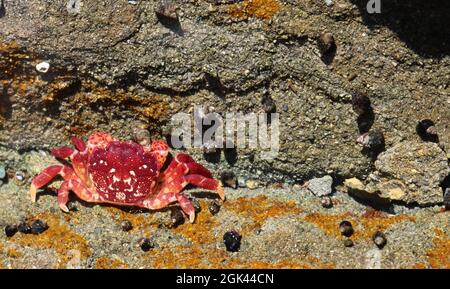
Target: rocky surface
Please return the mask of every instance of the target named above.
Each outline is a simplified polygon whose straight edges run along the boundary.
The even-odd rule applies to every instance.
[[[241,1],[175,1],[178,18],[157,16],[160,1],[139,1],[134,6],[127,1],[39,0],[19,1],[3,0],[0,17],[0,167],[6,169],[6,177],[0,177],[0,226],[42,218],[50,228],[39,235],[16,234],[12,237],[0,236],[0,267],[90,268],[115,267],[190,267],[291,268],[319,267],[450,268],[449,214],[444,209],[444,190],[449,187],[450,127],[450,45],[448,41],[450,2],[416,0],[383,2],[383,13],[368,15],[364,1],[335,0],[331,6],[322,1],[245,0]],[[51,188],[42,192],[36,205],[30,202],[26,194],[31,176],[56,161],[47,153],[50,148],[68,144],[71,136],[87,137],[92,131],[103,130],[123,139],[137,139],[141,131],[149,131],[152,138],[168,138],[171,117],[178,112],[192,113],[194,105],[203,105],[206,111],[223,114],[227,112],[264,113],[275,111],[280,114],[280,152],[274,160],[261,159],[261,149],[218,150],[208,155],[202,148],[185,149],[219,178],[224,171],[233,171],[239,189],[226,188],[228,199],[214,217],[208,212],[210,201],[204,194],[198,195],[202,209],[195,224],[170,225],[170,212],[178,206],[157,213],[74,202],[76,209],[68,214],[60,212]],[[384,134],[384,152],[371,152],[357,144],[358,137],[369,131]],[[243,237],[240,252],[226,252],[221,238],[227,230],[238,230]],[[437,134],[432,142],[425,142],[416,132],[416,124],[423,119],[433,120]],[[355,230],[352,247],[346,247],[338,227],[342,220],[352,221]],[[354,92],[370,98],[370,112],[358,113],[351,102]],[[372,236],[379,229],[389,240],[381,251],[373,242]],[[333,192],[331,208],[323,208],[319,196]],[[155,247],[144,253],[138,245],[145,236]],[[47,73],[36,71],[36,65],[44,61],[51,64]],[[119,225],[127,219],[134,228],[125,233]],[[323,34],[335,42],[323,41]],[[59,180],[49,187],[57,188]]]
[[[190,112],[194,104],[202,105],[215,112],[263,112],[261,100],[266,94],[270,96],[280,114],[280,152],[274,161],[261,160],[259,150],[239,149],[235,158],[212,158],[214,169],[223,169],[231,166],[249,177],[267,180],[300,181],[329,174],[333,176],[365,178],[373,168],[372,159],[363,153],[355,141],[359,135],[357,121],[350,104],[352,92],[367,93],[372,103],[375,117],[368,124],[385,133],[386,146],[390,147],[401,141],[419,139],[415,131],[416,121],[427,118],[435,121],[441,146],[448,152],[450,135],[449,60],[445,21],[449,4],[424,5],[419,1],[385,3],[385,13],[369,16],[359,1],[339,0],[329,7],[322,1],[251,1],[229,2],[199,1],[177,2],[179,22],[160,22],[154,11],[159,1],[139,1],[137,6],[124,1],[74,1],[80,4],[79,12],[67,8],[68,1],[5,1],[5,14],[0,20],[2,43],[17,41],[19,47],[15,50],[3,43],[2,56],[12,58],[3,65],[14,66],[2,80],[4,90],[3,111],[4,122],[0,142],[3,146],[21,150],[48,148],[67,143],[71,134],[86,135],[95,129],[103,129],[125,138],[130,138],[133,127],[142,126],[151,129],[155,137],[164,133],[171,116],[177,111]],[[319,50],[316,39],[324,32],[333,33],[337,49],[324,56]],[[51,65],[49,73],[41,75],[34,71],[34,65],[46,59]],[[202,149],[190,149],[190,153],[203,160]],[[416,23],[411,27],[410,16],[423,21],[422,26]],[[18,83],[25,72],[27,81]],[[414,5],[422,8],[411,14]],[[10,83],[11,76],[18,80]]]

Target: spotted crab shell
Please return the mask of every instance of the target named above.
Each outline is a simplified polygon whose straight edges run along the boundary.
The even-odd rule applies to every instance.
[[[107,201],[117,203],[135,203],[151,194],[156,182],[158,175],[156,160],[153,155],[146,153],[141,145],[132,142],[112,141],[104,148],[96,148],[89,157],[88,164],[88,173],[98,193]]]

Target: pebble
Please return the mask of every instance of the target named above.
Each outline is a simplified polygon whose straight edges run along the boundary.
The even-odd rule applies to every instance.
[[[421,137],[422,140],[427,141],[431,141],[436,142],[438,141],[438,137],[437,130],[433,121],[429,119],[425,119],[420,121],[419,121],[416,126],[416,130],[417,134]]]
[[[276,107],[275,103],[271,97],[267,94],[266,94],[262,97],[261,102],[262,106],[265,113],[275,113],[276,111]]]
[[[216,215],[220,210],[220,206],[217,202],[213,201],[209,206],[208,208],[210,212],[212,215]]]
[[[319,37],[317,41],[318,46],[322,54],[328,53],[329,52],[333,50],[336,46],[334,37],[332,33],[326,32],[328,33],[322,33]]]
[[[155,247],[154,243],[148,238],[142,238],[141,240],[140,238],[139,244],[140,248],[145,252],[146,252]]]
[[[369,113],[371,110],[371,103],[370,99],[366,95],[359,93],[353,93],[352,96],[352,107],[355,113],[359,116]]]
[[[50,68],[50,64],[49,63],[44,61],[45,62],[38,63],[36,66],[36,70],[41,73],[45,73],[48,72],[49,68]]]
[[[19,222],[18,228],[17,226],[19,232],[22,233],[27,234],[31,233],[31,229],[30,225],[25,222],[21,222],[20,224]]]
[[[15,174],[16,181],[17,180],[21,182],[25,179],[25,173],[24,173],[21,171],[17,171]]]
[[[32,222],[31,227],[31,233],[34,234],[40,234],[47,230],[48,229],[48,225],[44,221],[40,220],[36,220]]]
[[[132,223],[130,221],[126,220],[125,220],[121,222],[121,226],[122,230],[126,232],[131,230],[133,227]]]
[[[377,231],[373,236],[373,241],[377,246],[380,250],[381,249],[386,245],[387,241],[385,234],[383,232]]]
[[[332,193],[332,189],[333,179],[331,176],[327,175],[321,178],[317,178],[311,179],[308,183],[308,188],[314,195],[319,196],[319,197],[328,195]]]
[[[237,231],[233,230],[226,232],[223,237],[224,243],[226,247],[227,251],[231,252],[235,252],[239,251],[242,237]]]
[[[252,190],[257,188],[259,187],[259,183],[256,181],[252,180],[248,180],[247,182],[246,180],[246,186],[247,188]]]
[[[357,142],[364,146],[372,151],[380,151],[384,150],[385,146],[385,141],[384,136],[382,132],[378,130],[372,130],[371,132],[365,133],[358,137]]]
[[[5,231],[5,235],[8,237],[12,237],[13,236],[17,233],[18,229],[16,225],[7,225],[4,230]]]
[[[238,184],[237,179],[235,175],[232,171],[223,171],[221,175],[221,180],[224,185],[230,187],[234,189],[237,189]]]
[[[345,237],[350,237],[354,232],[352,225],[349,221],[343,220],[339,225],[339,229],[342,235],[347,236]]]
[[[333,203],[330,197],[326,196],[321,198],[321,203],[322,207],[326,208],[330,208],[333,207]]]
[[[245,188],[247,187],[247,183],[246,185],[247,182],[246,179],[245,179],[241,177],[240,176],[237,180],[237,184],[239,188]]]
[[[183,223],[184,221],[184,217],[182,213],[179,209],[172,209],[171,212],[170,221],[171,219],[171,226],[174,227],[175,227]]]
[[[74,202],[68,202],[67,207],[70,211],[77,211],[76,203]]]

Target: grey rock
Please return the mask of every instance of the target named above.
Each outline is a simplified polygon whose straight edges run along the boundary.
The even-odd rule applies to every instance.
[[[412,142],[406,141],[398,144],[379,155],[375,165],[381,178],[376,184],[382,198],[424,205],[442,203],[443,199],[443,193],[440,185],[445,178],[450,172],[447,158],[445,153],[437,144],[428,142]]]
[[[314,195],[319,196],[319,197],[328,195],[332,193],[332,189],[333,179],[331,176],[327,175],[321,178],[315,178],[308,181],[308,188]]]

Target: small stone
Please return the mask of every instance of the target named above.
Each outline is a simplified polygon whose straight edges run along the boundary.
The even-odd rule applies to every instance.
[[[332,193],[332,189],[333,179],[331,176],[328,175],[321,178],[317,178],[311,179],[308,183],[308,188],[314,195],[319,196],[319,197],[328,195]]]
[[[319,37],[317,41],[318,46],[322,54],[324,54],[330,52],[336,48],[335,40],[333,34],[328,32],[326,33],[322,33]]]
[[[223,237],[224,243],[226,247],[227,251],[231,252],[235,252],[239,251],[242,237],[237,231],[233,230],[225,233]]]
[[[16,225],[6,225],[4,231],[5,231],[5,235],[8,237],[12,237],[13,236],[17,233],[18,229]]]
[[[350,239],[345,239],[344,242],[344,246],[347,247],[353,247],[354,245],[353,241]]]
[[[151,141],[151,138],[149,130],[137,127],[133,129],[133,140],[141,145],[145,146],[150,145]]]
[[[44,221],[40,220],[36,220],[32,222],[31,227],[31,233],[34,234],[40,234],[47,230],[48,229],[48,225]]]
[[[237,184],[239,188],[246,188],[247,186],[246,182],[247,184],[247,182],[245,178],[239,177],[237,180]]]
[[[362,181],[357,178],[353,177],[355,178],[350,178],[345,180],[344,183],[345,186],[350,189],[354,190],[358,190],[362,191],[365,190],[365,186]]]
[[[41,73],[45,73],[48,72],[49,68],[50,68],[50,64],[47,62],[42,62],[36,65],[36,70]]]
[[[21,222],[20,224],[19,222],[18,228],[17,226],[19,232],[22,233],[27,234],[31,233],[31,226],[25,222]]]
[[[276,111],[276,107],[275,103],[272,98],[268,94],[264,94],[264,95],[261,100],[261,102],[263,109],[265,113],[275,113]]]
[[[20,183],[21,182],[25,179],[25,173],[21,171],[17,171],[15,174],[16,181],[17,179]]]
[[[69,0],[66,6],[66,7],[68,14],[73,16],[79,14],[81,9],[82,3],[82,1],[80,0]]]
[[[246,186],[247,188],[252,190],[257,188],[259,187],[259,183],[256,181],[252,180],[248,180],[247,182],[246,180]]]
[[[232,188],[237,189],[238,183],[237,184],[237,179],[235,175],[232,171],[223,171],[221,175],[221,180],[224,185]]]
[[[326,196],[325,196],[321,198],[321,203],[322,207],[326,208],[330,208],[333,207],[333,203],[330,197]]]
[[[171,209],[171,215],[170,217],[171,221],[171,225],[172,227],[176,227],[184,222],[184,217],[181,211],[177,209],[173,209],[172,211]]]
[[[386,245],[387,241],[385,234],[379,231],[377,231],[373,236],[373,241],[377,246],[380,250],[381,249]]]
[[[208,208],[210,212],[212,215],[216,215],[220,210],[220,205],[216,202],[215,201],[211,203]]]
[[[155,246],[155,244],[148,238],[142,238],[141,240],[140,238],[139,244],[140,248],[145,252],[149,251],[149,250],[154,248]]]
[[[416,126],[416,131],[417,133],[423,141],[427,141],[436,142],[438,141],[438,137],[437,130],[433,121],[429,119],[425,119],[420,121],[419,121]]]
[[[358,137],[357,142],[361,144],[364,147],[369,149],[370,151],[379,152],[383,151],[385,147],[385,141],[384,136],[382,132],[378,130],[373,130],[366,133],[365,133]]]
[[[122,230],[126,232],[131,230],[133,227],[132,223],[130,221],[126,220],[125,220],[121,222],[121,226]]]
[[[353,93],[352,96],[352,106],[355,113],[359,116],[369,113],[371,110],[371,103],[370,99],[366,95],[359,93]]]
[[[339,229],[342,235],[347,236],[345,237],[350,237],[354,232],[352,225],[349,221],[345,221],[344,219],[339,225]]]
[[[289,106],[286,104],[285,103],[282,107],[282,109],[284,112],[288,112],[289,110]]]
[[[74,202],[68,202],[67,205],[67,209],[68,207],[69,211],[77,211],[76,203]]]

